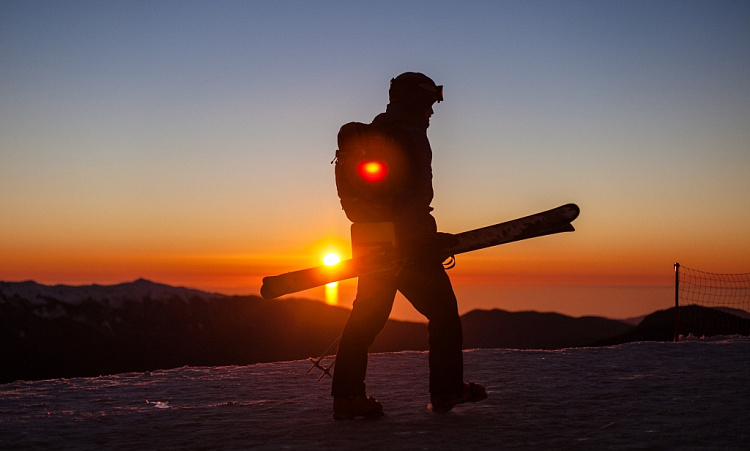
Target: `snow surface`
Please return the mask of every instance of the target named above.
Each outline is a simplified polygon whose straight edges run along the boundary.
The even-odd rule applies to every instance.
[[[599,348],[573,348],[556,351],[495,349],[465,351],[465,379],[484,383],[490,392],[487,401],[458,407],[448,414],[435,414],[428,409],[426,352],[406,352],[371,355],[367,391],[385,404],[386,416],[380,419],[336,422],[331,417],[330,378],[317,383],[318,373],[306,374],[311,363],[303,361],[224,367],[190,367],[147,373],[130,373],[104,377],[22,382],[0,385],[0,448],[27,449],[407,449],[750,449],[750,337],[722,337],[689,340],[678,343],[644,342]]]

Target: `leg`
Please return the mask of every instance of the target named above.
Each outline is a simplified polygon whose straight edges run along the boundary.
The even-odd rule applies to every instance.
[[[358,396],[365,396],[366,392],[364,382],[366,373],[368,348],[385,325],[387,321],[391,311],[396,290],[394,276],[379,276],[361,277],[358,282],[358,292],[342,335],[337,354],[332,386],[332,396],[339,398],[348,398]]]
[[[449,278],[440,262],[422,262],[403,269],[398,278],[398,288],[420,313],[428,319],[430,380],[430,394],[454,394],[461,393],[463,385],[462,329],[455,295]]]

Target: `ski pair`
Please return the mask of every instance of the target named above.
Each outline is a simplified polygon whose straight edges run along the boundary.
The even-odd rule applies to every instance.
[[[442,261],[459,254],[507,243],[564,232],[571,232],[575,230],[571,223],[581,212],[576,204],[567,204],[553,209],[521,218],[455,234],[441,248],[429,250],[431,254]],[[409,263],[410,256],[405,256],[396,248],[388,248],[382,251],[346,260],[334,266],[321,266],[265,277],[261,289],[261,295],[267,299],[272,299],[280,296],[355,277],[391,271]]]

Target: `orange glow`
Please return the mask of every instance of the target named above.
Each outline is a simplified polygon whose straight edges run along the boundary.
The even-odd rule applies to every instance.
[[[326,304],[330,305],[334,305],[338,304],[338,290],[339,282],[332,282],[325,285],[325,300]],[[324,265],[331,267],[339,264],[342,258],[335,252],[327,252],[323,257],[323,261]]]
[[[382,161],[366,161],[358,164],[357,171],[361,178],[368,182],[378,182],[384,180],[388,173],[388,168]]]
[[[334,266],[340,263],[341,259],[339,255],[335,253],[331,252],[328,253],[323,256],[323,261],[324,265],[329,266]]]
[[[677,261],[686,266],[717,273],[747,272],[747,237],[738,233],[694,240],[691,246],[682,245],[684,240],[643,235],[634,238],[616,224],[589,224],[586,215],[576,222],[577,232],[510,244],[457,256],[457,266],[448,272],[459,297],[461,313],[477,308],[533,309],[578,314],[599,314],[622,317],[644,314],[672,305],[673,263]],[[352,257],[347,233],[349,224],[336,207],[332,214],[342,221],[323,225],[339,234],[297,226],[302,235],[292,235],[286,230],[264,233],[254,231],[246,236],[215,234],[205,239],[189,234],[175,239],[163,232],[143,240],[112,233],[116,240],[100,233],[87,241],[83,233],[62,235],[51,230],[33,237],[0,243],[0,281],[34,280],[46,284],[114,284],[145,278],[156,282],[226,294],[258,295],[263,277],[323,264],[327,254],[335,254],[342,260]],[[349,308],[356,295],[357,279],[350,279],[329,287],[319,287],[293,295]],[[399,319],[424,320],[409,303],[403,300],[396,303],[392,317]],[[445,231],[460,231],[493,220],[476,220],[477,224],[457,224],[444,227]],[[276,236],[293,237],[294,243],[283,242]]]
[[[325,303],[329,305],[338,305],[339,283],[337,282],[333,282],[325,285]]]
[[[329,305],[334,305],[338,304],[339,284],[338,282],[332,282],[325,285],[325,303]],[[341,258],[338,253],[334,252],[326,252],[322,259],[324,265],[331,267],[340,264]]]

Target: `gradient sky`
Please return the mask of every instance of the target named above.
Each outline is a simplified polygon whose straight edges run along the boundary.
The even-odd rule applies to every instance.
[[[337,202],[332,162],[339,125],[352,120],[368,122],[386,107],[389,78],[405,71],[422,71],[445,86],[445,102],[436,105],[429,133],[434,153],[435,214],[441,231],[460,232],[576,201],[582,209],[575,233],[541,238],[460,256],[452,273],[462,312],[477,308],[530,309],[623,317],[643,314],[672,305],[673,263],[715,273],[750,273],[750,4],[746,1],[487,1],[424,2],[210,1],[1,1],[0,9],[0,280],[74,284],[117,283],[138,278],[226,293],[258,294],[262,276],[316,265],[328,246],[348,252],[348,223]],[[393,316],[416,320],[415,312],[399,299]],[[351,305],[353,283],[341,284],[338,303]],[[323,287],[301,295],[324,299]]]

